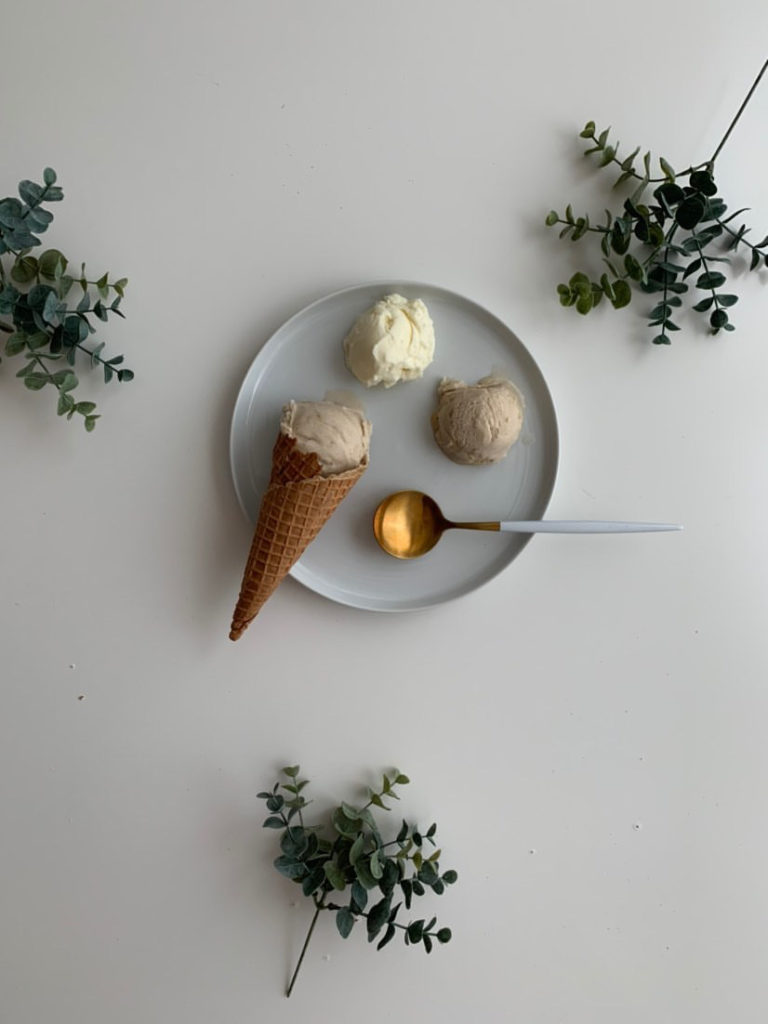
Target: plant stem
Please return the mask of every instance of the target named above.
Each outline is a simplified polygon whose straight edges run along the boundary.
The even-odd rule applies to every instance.
[[[709,267],[701,245],[697,243],[697,248],[702,265],[703,270],[705,274],[710,273]],[[716,290],[714,287],[710,287],[709,290],[713,300],[714,309],[719,311],[720,307]]]
[[[692,165],[684,170],[676,173],[676,178],[684,177],[698,170],[705,169],[712,171],[716,160],[754,93],[760,81],[768,68],[768,60],[766,60],[733,119],[711,158],[702,164]],[[630,167],[630,176],[642,182],[643,176]],[[666,177],[660,178],[649,178],[647,184],[654,184],[666,181]],[[610,162],[622,168],[622,162],[615,153]],[[593,133],[590,139],[596,142],[598,137]]]
[[[324,905],[322,900],[316,904],[316,908],[297,963],[286,992],[286,997],[290,997],[299,972],[320,911]]]
[[[594,226],[590,225],[584,229],[585,233],[590,232],[595,233],[606,234],[610,233],[610,228],[599,226]],[[553,222],[551,226],[558,224],[569,225],[575,228],[575,221],[573,224],[567,220],[558,217],[557,221]]]
[[[723,228],[723,230],[733,238],[738,238],[739,243],[745,245],[753,250],[761,251],[762,246],[758,245],[755,245],[746,239],[743,235],[739,237],[737,232],[733,230],[723,221],[716,217],[716,223]]]
[[[708,166],[707,162],[699,165],[689,167],[682,171],[676,172],[675,178],[686,176],[695,171],[702,169]],[[650,176],[647,180],[646,185],[661,183],[665,182],[669,180],[666,176],[654,178]],[[630,168],[631,177],[639,181],[645,181],[644,176],[639,174],[634,168]],[[614,163],[622,169],[622,161],[615,155],[609,163]],[[601,230],[599,229],[591,228],[587,230]]]
[[[709,162],[709,167],[713,166],[717,157],[722,149],[756,89],[763,75],[768,67],[768,60],[766,60],[735,116]]]

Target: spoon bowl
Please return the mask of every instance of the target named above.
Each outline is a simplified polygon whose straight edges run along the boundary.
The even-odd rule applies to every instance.
[[[445,530],[455,528],[497,532],[540,533],[616,533],[678,531],[683,528],[678,524],[637,522],[532,520],[528,521],[453,522],[445,517],[435,500],[420,491],[406,490],[391,494],[379,503],[373,516],[373,532],[381,548],[390,555],[402,559],[412,559],[424,555],[436,545]]]

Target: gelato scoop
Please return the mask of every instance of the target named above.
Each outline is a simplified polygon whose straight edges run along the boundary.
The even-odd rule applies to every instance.
[[[426,306],[421,299],[409,300],[397,294],[391,294],[382,298],[358,318],[342,342],[347,367],[358,380],[367,387],[382,385],[387,389],[400,381],[421,377],[424,370],[433,360],[435,345],[434,327]]]
[[[491,375],[482,378],[474,385],[469,385],[460,380],[444,378],[438,386],[438,398],[437,407],[431,418],[432,429],[437,443],[446,456],[456,463],[470,465],[484,465],[498,462],[506,456],[510,448],[519,439],[524,417],[524,398],[512,382],[501,376]]]
[[[305,453],[315,453],[320,464],[320,472],[323,477],[338,474],[357,467],[367,459],[371,432],[371,425],[360,410],[331,401],[303,402],[290,401],[283,409],[280,425],[281,433],[295,440],[298,451]]]

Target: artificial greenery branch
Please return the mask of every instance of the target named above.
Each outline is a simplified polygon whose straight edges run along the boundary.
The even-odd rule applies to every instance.
[[[736,304],[738,295],[722,291],[727,276],[713,264],[730,264],[730,256],[709,254],[709,247],[719,238],[723,252],[737,252],[741,246],[749,252],[749,270],[768,265],[768,236],[755,244],[745,238],[750,229],[743,225],[735,230],[730,223],[746,211],[745,207],[726,217],[727,205],[719,195],[714,176],[715,162],[768,67],[766,61],[711,158],[677,173],[665,158],[658,158],[662,177],[651,177],[652,156],[649,150],[643,155],[640,171],[636,165],[640,146],[619,160],[619,143],[609,143],[610,128],[598,133],[594,121],[589,121],[579,136],[592,142],[585,155],[596,154],[599,168],[615,166],[620,172],[613,185],[614,189],[630,182],[634,187],[618,215],[606,208],[604,222],[593,224],[587,214],[576,216],[568,203],[563,215],[552,209],[546,217],[548,227],[560,226],[559,237],[577,241],[588,235],[598,235],[604,265],[608,268],[598,278],[579,270],[556,289],[562,306],[574,306],[580,314],[588,314],[604,297],[618,310],[631,302],[633,284],[645,293],[655,293],[661,298],[649,313],[649,326],[658,329],[652,341],[656,344],[670,344],[669,333],[680,329],[671,317],[683,305],[680,296],[689,291],[688,278],[697,275],[692,283],[706,295],[691,306],[695,312],[708,313],[711,334],[734,330],[727,309]],[[643,202],[645,191],[653,185],[653,202]]]
[[[18,183],[19,198],[9,197],[0,200],[0,316],[10,316],[10,322],[0,320],[0,330],[9,335],[5,344],[5,355],[10,356],[24,355],[26,363],[16,374],[30,391],[39,391],[49,385],[57,391],[57,412],[69,420],[76,414],[82,416],[86,431],[93,431],[98,417],[94,401],[76,401],[72,393],[80,382],[73,369],[79,354],[92,367],[100,367],[105,381],[129,382],[135,374],[121,365],[125,358],[121,355],[106,359],[102,354],[104,343],[84,344],[96,332],[90,317],[106,322],[111,314],[123,317],[120,306],[128,279],[111,280],[106,273],[96,280],[88,279],[83,263],[78,277],[68,273],[69,262],[58,249],[46,249],[37,256],[31,254],[41,243],[38,236],[46,231],[54,216],[44,205],[63,200],[54,169],[45,168],[42,185],[26,180]],[[76,305],[69,305],[68,297],[76,285],[82,292]],[[63,361],[67,366],[59,370],[49,364]]]
[[[309,803],[302,793],[309,781],[299,778],[299,765],[282,768],[286,781],[276,783],[271,791],[258,793],[270,812],[263,826],[282,831],[281,853],[273,863],[280,874],[300,885],[304,896],[312,899],[315,910],[295,968],[285,994],[291,994],[321,910],[333,911],[338,932],[346,940],[358,919],[364,919],[369,943],[380,937],[376,949],[381,950],[400,931],[406,945],[422,945],[429,954],[436,943],[443,944],[451,940],[450,928],[436,928],[437,919],[417,919],[405,924],[395,920],[402,905],[410,911],[413,899],[425,895],[427,889],[440,896],[458,877],[454,870],[440,871],[435,823],[424,832],[404,820],[394,840],[384,841],[371,808],[389,811],[386,800],[399,799],[396,789],[410,781],[402,773],[383,774],[379,791],[368,789],[368,800],[361,808],[343,802],[330,813],[330,836],[322,835],[322,825],[305,826],[302,813]],[[370,906],[373,893],[378,897]],[[345,900],[336,903],[342,893]],[[394,903],[396,892],[401,899]]]

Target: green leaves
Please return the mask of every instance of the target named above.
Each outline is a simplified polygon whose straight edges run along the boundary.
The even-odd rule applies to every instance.
[[[614,296],[612,300],[612,304],[615,309],[619,309],[629,304],[631,300],[631,289],[625,279],[619,279],[613,283],[613,290]]]
[[[389,918],[391,904],[391,900],[388,895],[372,906],[367,915],[367,933],[369,942],[373,941],[387,922]]]
[[[39,272],[42,277],[52,281],[60,279],[67,267],[68,262],[62,253],[56,249],[48,249],[42,253],[39,259]]]
[[[713,290],[721,286],[725,283],[726,279],[722,273],[708,271],[700,276],[696,282],[696,287],[700,288]]]
[[[336,913],[336,925],[340,935],[345,939],[350,935],[356,920],[355,916],[348,907],[342,907]]]
[[[0,198],[0,316],[10,317],[10,323],[0,323],[0,327],[10,335],[4,350],[7,356],[26,355],[29,361],[16,373],[29,391],[40,391],[51,385],[57,392],[57,414],[68,419],[80,414],[87,432],[93,430],[99,417],[92,401],[78,402],[70,394],[80,383],[73,369],[55,372],[51,364],[61,359],[72,369],[79,358],[87,366],[101,366],[104,381],[128,382],[134,378],[133,371],[123,366],[123,356],[102,358],[103,342],[93,346],[85,344],[95,331],[90,315],[105,323],[112,315],[123,316],[120,306],[127,283],[126,277],[110,283],[107,273],[94,282],[87,280],[84,264],[79,278],[84,295],[71,307],[67,300],[76,279],[67,272],[69,261],[59,249],[49,248],[36,255],[31,251],[41,244],[39,236],[46,231],[54,218],[46,204],[64,199],[55,171],[48,166],[43,172],[41,184],[26,179],[18,184],[18,197]],[[92,306],[88,286],[96,288],[98,299]]]
[[[410,909],[414,900],[430,892],[437,897],[458,880],[456,870],[440,871],[436,823],[423,830],[403,819],[393,840],[384,841],[371,808],[388,811],[386,800],[399,799],[396,789],[409,783],[408,777],[398,771],[383,774],[378,790],[368,788],[368,802],[361,806],[344,801],[330,811],[330,835],[324,836],[320,825],[306,826],[301,815],[308,803],[301,792],[309,783],[300,777],[300,766],[291,764],[282,769],[283,781],[258,794],[269,812],[262,826],[280,833],[280,854],[274,861],[275,869],[285,878],[300,886],[303,895],[312,899],[317,912],[322,909],[334,912],[337,931],[346,940],[359,917],[364,919],[368,941],[381,950],[400,932],[407,945],[422,945],[428,954],[438,944],[451,940],[450,928],[436,929],[436,918],[421,918],[404,925],[395,920],[402,905]],[[347,894],[345,903],[331,902],[340,894]],[[291,820],[297,814],[299,824]]]
[[[554,208],[545,217],[546,226],[560,226],[560,238],[574,241],[590,236],[598,240],[606,271],[599,275],[579,269],[556,289],[561,306],[574,308],[581,316],[592,312],[604,297],[614,309],[622,309],[631,302],[633,288],[662,296],[649,313],[649,326],[661,329],[652,339],[655,344],[670,344],[670,335],[680,329],[671,316],[682,304],[680,296],[689,291],[689,279],[695,281],[695,288],[712,291],[712,295],[691,307],[697,312],[708,312],[711,333],[734,328],[725,309],[737,301],[736,295],[720,293],[726,282],[726,272],[713,264],[728,264],[730,257],[712,254],[709,250],[719,239],[729,253],[747,246],[750,271],[768,265],[768,235],[754,246],[746,237],[750,229],[730,225],[745,210],[741,209],[726,217],[727,205],[717,193],[712,162],[688,169],[679,175],[664,157],[657,160],[662,177],[652,177],[653,158],[648,150],[637,167],[640,146],[626,156],[619,156],[619,143],[609,143],[610,129],[599,131],[591,120],[578,135],[592,143],[584,155],[596,154],[598,166],[618,165],[621,172],[613,187],[632,179],[637,186],[616,214],[607,208],[600,224],[591,222],[588,215],[575,216],[570,203],[562,216]],[[652,202],[642,202],[642,194],[649,185],[655,185]]]
[[[690,194],[677,205],[674,213],[675,221],[683,228],[687,230],[691,230],[697,225],[704,215],[706,207],[704,202],[701,197],[695,194]]]
[[[690,178],[690,186],[698,192],[708,197],[716,196],[717,191],[717,187],[709,170],[699,170],[691,173]]]
[[[0,254],[11,252],[18,256],[21,250],[32,248],[40,243],[34,232],[41,234],[46,230],[53,219],[53,215],[43,207],[44,203],[58,201],[63,198],[63,192],[55,184],[55,172],[47,167],[43,173],[44,183],[38,184],[29,180],[22,180],[18,186],[19,199],[10,196],[0,200]]]
[[[12,265],[10,272],[11,279],[20,284],[26,284],[36,280],[38,272],[38,261],[34,257],[28,256],[19,256]]]
[[[337,862],[331,860],[324,862],[323,869],[328,881],[333,888],[342,892],[346,887],[347,883],[344,873],[339,866]]]
[[[27,338],[25,334],[16,332],[12,334],[7,338],[5,346],[5,351],[8,356],[13,356],[18,354],[24,350],[27,344]]]
[[[674,183],[676,175],[674,170],[668,162],[661,156],[659,160],[660,167],[663,173],[669,182]]]
[[[617,276],[617,280],[612,281],[604,273],[598,281],[592,281],[584,273],[578,272],[569,279],[568,284],[558,285],[558,289],[561,305],[568,306],[574,305],[579,313],[586,316],[601,300],[604,295],[615,309],[621,308],[629,303],[631,299],[631,290],[625,279]]]

